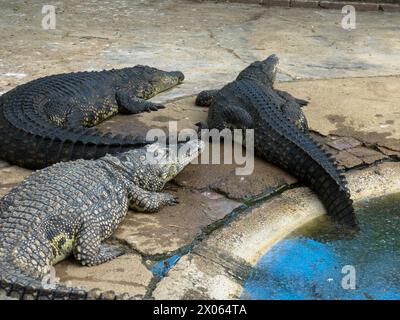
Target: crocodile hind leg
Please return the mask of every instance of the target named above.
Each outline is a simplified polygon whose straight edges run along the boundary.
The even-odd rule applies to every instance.
[[[199,122],[195,124],[198,128],[198,133],[203,129],[216,129],[220,131],[226,128],[240,128],[244,129],[249,128],[253,128],[254,124],[253,120],[250,114],[240,106],[231,105],[227,105],[219,106],[220,105],[212,107],[208,115],[207,123],[203,122]]]
[[[289,101],[284,104],[280,107],[282,111],[294,125],[302,131],[304,132],[308,132],[308,123],[306,118],[304,114],[300,108],[298,104],[293,101]]]
[[[196,105],[201,106],[208,107],[211,105],[215,98],[219,90],[207,90],[200,92],[197,96],[195,103]]]
[[[99,228],[93,227],[88,227],[84,227],[79,236],[75,247],[73,252],[74,256],[82,265],[91,266],[98,265],[108,261],[112,260],[121,255],[125,253],[121,248],[101,242],[100,232]]]
[[[223,130],[225,128],[235,129],[236,128],[246,129],[250,129],[254,127],[254,122],[252,117],[245,109],[240,106],[236,105],[218,105],[213,107],[209,112],[207,123],[209,129],[215,128],[219,130]]]
[[[165,108],[165,106],[161,104],[152,102],[130,95],[127,93],[119,90],[116,94],[116,99],[118,106],[118,112],[122,114],[135,114],[143,112],[147,112],[156,111]]]
[[[293,101],[296,103],[301,107],[308,105],[309,102],[307,100],[299,99],[294,97],[290,94],[287,92],[275,89],[275,92],[282,98],[286,101]]]
[[[54,98],[45,104],[44,111],[49,121],[58,126],[69,129],[75,129],[85,127],[92,127],[114,116],[118,113],[118,108],[115,102],[111,102],[104,99],[98,99],[94,105],[85,100],[71,100],[64,101],[58,98]]]
[[[167,193],[151,192],[143,189],[135,185],[131,185],[128,189],[128,194],[129,204],[130,208],[137,211],[150,213],[158,211],[161,208],[166,205],[174,205],[178,203],[177,198]]]
[[[222,130],[227,129],[254,129],[254,122],[252,116],[245,110],[241,107],[236,105],[213,105],[209,112],[208,116],[207,123],[201,122],[196,123],[199,136],[203,139],[207,139],[211,142],[216,138],[215,133],[206,131],[202,132],[202,129],[209,129],[207,130],[217,129],[219,132],[219,141],[225,141],[225,133],[221,132]]]

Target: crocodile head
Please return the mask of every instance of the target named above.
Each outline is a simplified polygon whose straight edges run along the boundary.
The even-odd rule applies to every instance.
[[[275,81],[279,59],[275,54],[274,54],[269,56],[269,57],[262,61],[256,61],[251,64],[238,75],[237,80],[246,79],[255,80],[262,83],[266,85],[272,85]]]
[[[200,140],[194,139],[184,143],[167,145],[160,143],[153,143],[139,149],[135,149],[113,157],[107,156],[114,164],[121,168],[126,176],[137,185],[142,188],[151,191],[160,191],[164,187],[165,183],[174,178],[178,173],[204,150],[204,143]]]
[[[132,83],[136,88],[138,96],[144,99],[148,99],[183,82],[184,78],[184,74],[179,71],[165,71],[155,68],[147,66],[138,65],[133,68],[134,74]],[[141,81],[134,80],[138,78],[143,80]]]

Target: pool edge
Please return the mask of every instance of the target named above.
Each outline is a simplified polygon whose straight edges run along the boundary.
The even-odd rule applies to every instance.
[[[182,258],[157,285],[153,293],[154,299],[235,299],[239,298],[243,288],[243,283],[250,269],[255,265],[259,258],[275,244],[296,229],[315,218],[325,214],[325,210],[315,194],[305,187],[299,187],[285,192],[249,210],[228,225],[215,231],[190,253]],[[400,193],[400,162],[384,162],[362,170],[355,170],[346,174],[355,204],[371,199],[393,194]]]

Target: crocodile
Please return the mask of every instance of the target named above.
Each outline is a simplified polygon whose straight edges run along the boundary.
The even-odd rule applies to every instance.
[[[305,100],[296,98],[286,92],[278,90],[273,87],[276,77],[279,60],[276,55],[271,55],[264,60],[251,63],[248,67],[241,71],[235,80],[218,90],[208,90],[200,92],[196,99],[196,105],[209,107],[207,123],[197,123],[200,129],[204,128],[221,130],[226,129],[254,129],[254,146],[256,154],[289,172],[311,188],[319,197],[326,208],[328,213],[338,225],[349,231],[354,232],[359,230],[359,226],[354,210],[346,180],[342,170],[339,170],[332,156],[320,145],[315,142],[309,133],[307,121],[301,108],[309,103]]]
[[[113,154],[144,146],[147,142],[143,136],[113,135],[109,133],[100,133],[94,126],[119,113],[124,114],[134,114],[155,111],[166,106],[146,100],[163,91],[171,88],[181,83],[184,79],[183,73],[179,71],[164,71],[147,66],[138,65],[133,67],[100,71],[68,73],[48,76],[34,80],[16,87],[2,95],[0,99],[0,158],[12,164],[31,169],[40,169],[58,162],[80,159],[96,159],[108,153]]]
[[[79,159],[74,161],[58,163],[35,172],[15,187],[0,200],[0,296],[9,296],[19,299],[102,299],[129,298],[126,294],[118,295],[112,292],[103,293],[96,290],[87,291],[60,283],[53,288],[42,287],[42,279],[51,269],[53,265],[71,255],[83,265],[92,266],[106,262],[125,253],[121,248],[103,241],[111,236],[128,212],[128,208],[144,212],[155,212],[165,205],[174,205],[179,202],[173,195],[161,192],[165,184],[174,177],[203,150],[204,144],[201,140],[193,139],[185,143],[165,145],[160,143],[155,143],[114,155],[107,155],[96,160]]]

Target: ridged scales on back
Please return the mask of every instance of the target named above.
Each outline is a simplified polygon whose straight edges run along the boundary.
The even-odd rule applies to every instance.
[[[303,100],[294,98],[289,94],[273,88],[278,60],[277,56],[273,55],[262,61],[258,61],[252,64],[240,73],[236,80],[219,90],[202,91],[195,100],[197,104],[203,106],[210,106],[207,123],[201,125],[210,129],[215,128],[219,130],[230,128],[254,129],[254,144],[256,152],[270,162],[286,170],[304,182],[318,194],[328,212],[337,222],[348,227],[352,230],[358,230],[358,225],[345,177],[337,168],[330,156],[319,146],[315,143],[309,134],[306,119],[300,108],[308,103]]]
[[[98,290],[87,291],[59,284],[54,288],[44,288],[41,280],[49,271],[50,266],[62,260],[71,254],[83,265],[91,266],[100,264],[123,254],[120,248],[101,242],[110,236],[124,218],[129,208],[146,212],[155,212],[163,206],[176,204],[177,200],[172,195],[160,192],[166,183],[177,175],[203,149],[203,143],[198,140],[192,140],[183,145],[165,147],[160,144],[153,144],[114,156],[108,155],[97,160],[79,160],[57,164],[35,172],[14,188],[0,200],[0,297],[4,295],[22,299],[128,299],[129,294],[117,295],[111,291],[103,293]]]
[[[177,85],[183,81],[184,77],[182,73],[178,71],[167,72],[146,66],[137,66],[130,68],[96,72],[81,72],[55,75],[37,79],[17,87],[1,96],[0,101],[0,158],[14,164],[32,169],[42,168],[58,162],[83,158],[88,159],[96,159],[108,153],[113,154],[126,151],[146,144],[145,137],[124,136],[98,133],[94,126],[118,113],[134,114],[146,111],[154,111],[165,106],[145,100],[165,90]]]

